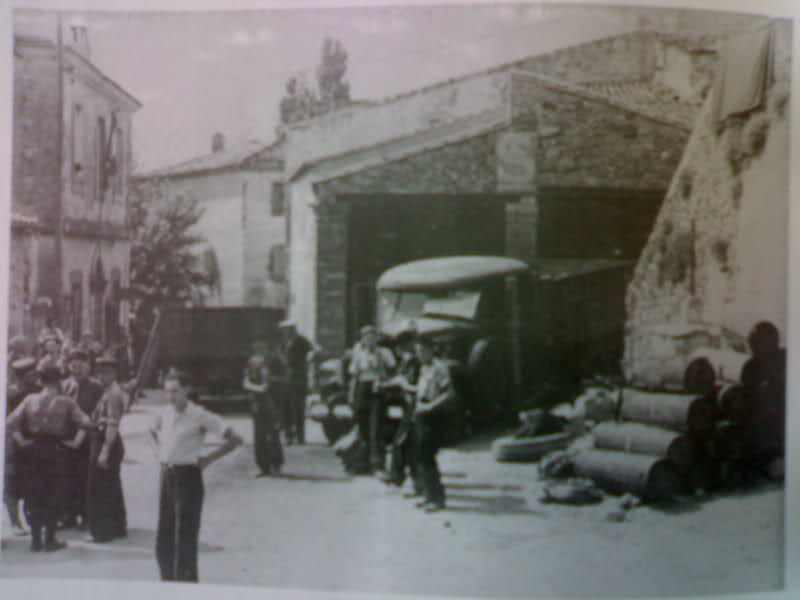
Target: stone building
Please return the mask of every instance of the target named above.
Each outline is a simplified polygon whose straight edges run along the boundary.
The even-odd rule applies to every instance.
[[[710,83],[716,52],[713,41],[639,32],[568,48],[449,81],[368,105],[348,108],[291,126],[287,131],[286,170],[290,201],[290,313],[305,334],[330,352],[341,352],[359,325],[372,318],[374,282],[383,270],[400,262],[439,255],[490,253],[508,255],[529,261],[537,258],[636,259],[646,240]]]
[[[35,334],[43,319],[51,315],[73,339],[89,328],[104,342],[115,341],[127,328],[128,313],[124,292],[128,285],[131,237],[128,225],[127,187],[131,168],[131,118],[140,105],[134,97],[92,64],[86,28],[65,26],[60,47],[54,30],[52,38],[27,36],[18,32],[14,39],[13,146],[12,213],[19,219],[36,221],[36,252],[30,254],[26,288],[12,286],[10,329]],[[51,307],[38,312],[31,307]]]
[[[671,184],[626,296],[628,317],[624,366],[627,378],[650,386],[678,386],[690,358],[701,349],[747,351],[746,335],[758,321],[771,321],[783,335],[787,324],[788,265],[789,106],[792,23],[776,20],[727,39],[721,50],[721,67]],[[752,96],[747,104],[735,106],[743,89]]]
[[[12,213],[11,220],[11,232],[9,262],[9,303],[8,308],[9,338],[22,333],[31,331],[33,327],[32,321],[35,301],[33,294],[34,283],[37,281],[39,225],[38,220],[34,217],[25,217]]]
[[[282,180],[284,163],[280,144],[266,145],[252,141],[239,147],[226,147],[224,136],[219,133],[213,136],[210,153],[179,164],[136,176],[140,180],[154,182],[161,186],[162,197],[190,196],[199,200],[204,215],[192,230],[206,241],[198,250],[202,262],[217,280],[216,291],[204,301],[207,306],[263,306],[284,309],[287,303],[286,262],[286,211]]]

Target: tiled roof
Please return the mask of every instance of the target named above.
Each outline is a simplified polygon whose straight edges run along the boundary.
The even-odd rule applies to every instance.
[[[156,177],[175,177],[242,167],[247,160],[257,155],[260,160],[271,158],[280,161],[283,157],[278,144],[268,145],[262,142],[252,140],[235,147],[213,152],[164,168],[137,175],[137,177],[147,178]]]
[[[623,82],[598,82],[580,85],[594,94],[607,98],[619,105],[623,105],[636,112],[655,118],[672,122],[686,128],[691,129],[702,104],[698,102],[692,102],[682,99],[675,90],[667,86],[653,82],[640,80]]]

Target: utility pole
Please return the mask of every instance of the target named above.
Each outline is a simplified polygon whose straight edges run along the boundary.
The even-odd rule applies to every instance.
[[[62,25],[62,13],[57,11],[57,36],[56,41],[57,75],[57,145],[56,157],[57,163],[57,192],[54,210],[55,268],[54,286],[55,290],[54,304],[55,320],[63,327],[64,310],[63,301],[63,229],[64,173],[64,84]]]

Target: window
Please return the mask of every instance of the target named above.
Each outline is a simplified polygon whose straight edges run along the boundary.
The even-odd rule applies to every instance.
[[[122,200],[123,184],[123,165],[125,164],[124,143],[124,138],[122,128],[117,128],[114,133],[112,163],[112,170],[111,175],[113,178],[113,188],[114,200],[118,201]]]
[[[72,270],[69,275],[70,285],[70,324],[71,336],[74,341],[78,341],[82,333],[83,327],[83,274],[81,270]]]
[[[276,283],[283,283],[287,281],[288,261],[288,250],[285,245],[281,244],[272,247],[269,254],[268,272],[270,280]]]
[[[72,109],[70,127],[71,169],[71,184],[73,193],[80,194],[84,192],[86,172],[87,170],[84,141],[85,129],[84,121],[85,115],[81,105],[79,104],[74,104]]]
[[[271,203],[271,216],[285,216],[285,193],[284,184],[279,182],[272,182]]]
[[[97,122],[97,138],[95,155],[96,157],[96,181],[95,181],[97,201],[102,202],[104,199],[108,181],[107,181],[105,165],[106,161],[106,122],[104,118],[100,117]]]

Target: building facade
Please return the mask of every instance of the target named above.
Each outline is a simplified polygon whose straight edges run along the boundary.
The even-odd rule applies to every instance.
[[[45,318],[52,317],[73,340],[88,329],[105,342],[114,342],[127,331],[128,312],[125,291],[128,285],[131,236],[128,224],[127,188],[131,169],[131,120],[140,102],[91,63],[86,29],[75,27],[63,30],[62,45],[51,39],[18,35],[14,41],[13,152],[12,211],[18,218],[36,220],[37,251],[30,255],[31,268],[25,298],[18,297],[19,287],[12,286],[10,329],[34,335]]]
[[[199,201],[203,215],[192,231],[205,241],[197,248],[198,258],[217,284],[204,302],[208,306],[261,306],[285,309],[287,302],[287,264],[285,204],[283,180],[283,159],[280,144],[267,145],[251,142],[240,147],[228,148],[221,133],[213,136],[210,153],[173,166],[161,169],[136,177],[160,186],[160,196],[167,200],[180,196],[193,198]]]
[[[306,335],[334,354],[351,342],[359,324],[370,318],[371,291],[380,272],[398,263],[433,256],[460,254],[502,254],[530,261],[539,258],[636,259],[646,241],[686,143],[711,79],[705,72],[717,55],[707,40],[686,40],[657,34],[635,33],[569,48],[436,85],[365,106],[350,107],[291,126],[287,132],[286,171],[290,200],[290,313]]]

